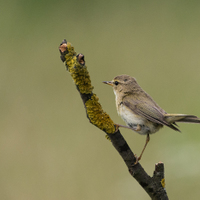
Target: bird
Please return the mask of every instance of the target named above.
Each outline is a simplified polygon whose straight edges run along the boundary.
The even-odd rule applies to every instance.
[[[176,122],[196,123],[200,123],[200,118],[194,115],[180,114],[169,114],[160,107],[152,98],[149,94],[148,94],[140,87],[135,78],[128,75],[123,74],[115,77],[112,81],[103,81],[103,83],[107,84],[113,87],[113,89],[115,96],[116,106],[118,114],[125,122],[127,126],[116,124],[117,130],[120,127],[128,128],[142,135],[146,135],[146,141],[141,153],[139,157],[135,155],[137,159],[136,163],[141,159],[145,149],[147,145],[150,140],[150,134],[156,133],[158,131],[164,126],[166,126],[176,131],[180,131]]]

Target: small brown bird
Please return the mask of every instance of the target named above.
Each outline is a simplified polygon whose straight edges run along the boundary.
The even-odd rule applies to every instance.
[[[139,157],[138,156],[138,161],[140,160],[145,149],[150,139],[149,135],[156,132],[165,125],[176,131],[181,131],[175,126],[177,126],[176,122],[196,123],[200,123],[200,118],[193,115],[179,114],[169,114],[159,107],[157,103],[140,87],[134,78],[127,75],[120,75],[115,77],[112,81],[108,81],[102,82],[112,86],[114,91],[116,103],[117,111],[118,113],[128,126],[126,126],[115,124],[119,127],[125,127],[133,130],[138,133],[142,135],[147,135],[146,142],[144,147]]]

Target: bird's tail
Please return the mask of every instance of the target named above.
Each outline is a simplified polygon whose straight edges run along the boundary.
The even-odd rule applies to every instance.
[[[179,122],[188,123],[200,123],[200,118],[197,118],[199,117],[193,115],[179,114],[165,114],[165,119],[168,123],[172,124],[171,123]]]

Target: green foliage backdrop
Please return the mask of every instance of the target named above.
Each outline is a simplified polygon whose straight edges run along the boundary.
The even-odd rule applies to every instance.
[[[76,51],[84,54],[93,85],[103,107],[116,123],[124,123],[117,115],[112,89],[101,82],[110,80],[117,75],[127,74],[135,77],[140,85],[168,112],[191,114],[200,116],[200,39],[200,1],[134,1],[129,0],[83,1],[78,0],[54,1],[13,0],[1,2],[1,33],[0,42],[1,48],[0,89],[1,93],[0,104],[0,162],[0,199],[7,200],[20,200],[24,199],[35,200],[54,200],[65,199],[72,200],[85,199],[89,200],[112,199],[118,200],[149,199],[147,195],[133,178],[129,174],[125,165],[109,141],[104,138],[104,133],[90,124],[86,117],[82,102],[70,76],[59,58],[58,46],[64,38],[73,44]],[[181,133],[174,132],[167,127],[152,136],[141,163],[150,175],[153,171],[155,162],[161,161],[165,162],[166,176],[166,188],[170,199],[198,199],[200,194],[200,160],[199,156],[200,125],[180,124]],[[132,148],[133,152],[139,154],[145,142],[145,138],[129,130],[121,129],[122,133]]]

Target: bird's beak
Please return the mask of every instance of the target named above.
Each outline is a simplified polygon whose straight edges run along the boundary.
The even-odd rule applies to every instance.
[[[103,81],[103,83],[113,86],[113,82],[111,81]]]

